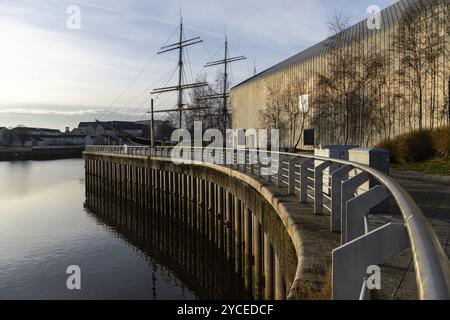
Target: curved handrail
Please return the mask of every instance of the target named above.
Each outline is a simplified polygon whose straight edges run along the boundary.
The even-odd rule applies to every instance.
[[[447,256],[430,224],[421,210],[409,194],[393,179],[386,174],[369,166],[351,161],[324,157],[303,153],[294,153],[266,150],[262,151],[289,157],[298,157],[315,160],[326,161],[341,165],[347,165],[367,173],[384,186],[389,191],[399,208],[405,223],[411,247],[416,276],[416,281],[420,299],[429,300],[439,299],[440,300],[446,300],[450,299],[450,264]],[[145,150],[151,150],[152,147],[143,146],[90,146],[86,147],[86,152],[99,152],[110,151],[125,154],[150,156],[151,152],[145,152]],[[202,150],[209,149],[225,151],[231,151],[260,152],[260,149],[232,148],[196,147],[183,146],[179,149]],[[152,149],[172,150],[173,146],[159,146]],[[144,152],[135,153],[134,150],[139,150]]]

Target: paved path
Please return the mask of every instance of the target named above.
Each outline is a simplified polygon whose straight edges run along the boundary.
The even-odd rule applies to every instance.
[[[391,176],[399,182],[411,195],[422,209],[432,225],[443,247],[450,259],[450,176],[440,176],[415,172],[397,171],[392,171]],[[415,282],[415,277],[412,263],[411,252],[408,250],[402,254],[386,262],[382,267],[382,274],[389,274],[390,282],[382,281],[382,298],[389,299],[417,299],[417,290]],[[387,215],[382,218],[373,218],[373,227],[379,223],[386,222],[386,219],[394,221],[401,221],[399,216],[398,209],[391,206],[391,215]]]
[[[396,171],[391,174],[412,196],[416,201],[430,221],[448,255],[450,255],[449,247],[450,227],[450,176],[440,176],[414,172],[402,172]]]

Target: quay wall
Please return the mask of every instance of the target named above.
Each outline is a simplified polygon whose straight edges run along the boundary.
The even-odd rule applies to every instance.
[[[182,164],[176,164],[167,158],[125,155],[101,154],[84,152],[86,171],[86,185],[99,193],[107,192],[139,202],[148,204],[156,194],[163,192],[177,198],[186,200],[193,205],[182,219],[200,232],[205,233],[235,266],[236,273],[242,276],[247,291],[256,299],[306,299],[330,285],[325,280],[331,268],[331,251],[339,244],[339,235],[329,232],[329,221],[327,217],[314,216],[310,207],[299,203],[296,197],[257,178],[231,168],[203,162],[189,161]]]

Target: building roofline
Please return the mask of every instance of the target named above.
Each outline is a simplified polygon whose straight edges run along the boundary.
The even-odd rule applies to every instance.
[[[360,40],[368,38],[379,31],[376,30],[369,30],[367,27],[367,20],[365,19],[360,21],[337,34],[329,37],[278,63],[237,84],[230,89],[233,90],[243,85],[271,75],[284,68],[291,65],[300,63],[309,59],[322,55],[327,49],[326,43],[335,37],[343,34],[347,37],[346,41],[351,41]],[[439,4],[441,0],[400,0],[390,6],[385,8],[381,11],[382,21],[382,29],[387,30],[399,24],[403,14],[408,8],[413,7],[413,9],[418,11],[423,9],[427,9]]]

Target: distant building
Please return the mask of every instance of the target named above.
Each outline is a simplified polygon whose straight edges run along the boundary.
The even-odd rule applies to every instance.
[[[17,127],[10,130],[4,128],[0,128],[0,146],[25,147],[44,147],[67,146],[86,146],[86,135],[80,135],[69,133],[64,133],[56,129],[39,128],[21,127]]]
[[[143,124],[138,123],[134,122],[120,121],[111,121],[109,122],[80,122],[77,128],[74,129],[70,132],[73,134],[77,134],[97,136],[102,136],[106,135],[115,136],[117,135],[117,131],[113,130],[112,128],[126,133],[138,137],[148,137],[148,128]]]
[[[121,121],[102,122],[81,122],[78,127],[71,131],[67,126],[64,133],[57,129],[22,127],[17,127],[10,130],[4,127],[0,127],[0,146],[27,147],[43,147],[66,146],[78,146],[83,147],[87,145],[117,145],[127,143],[127,139],[120,134],[121,132],[136,137],[148,139],[149,135],[149,127],[144,123],[140,123]],[[159,128],[166,128],[166,122],[157,123]]]
[[[10,144],[11,140],[11,133],[9,129],[5,127],[0,127],[0,146],[7,146]]]
[[[78,135],[85,136],[85,145],[115,145],[127,143],[127,140],[120,134],[121,132],[135,137],[148,138],[149,134],[149,129],[143,124],[134,122],[120,121],[110,121],[108,122],[80,122],[77,128],[75,128],[69,133],[72,135]]]
[[[17,127],[10,130],[10,146],[30,147],[39,146],[52,146],[65,145],[66,143],[63,133],[59,130],[55,129],[39,128],[21,127]]]

